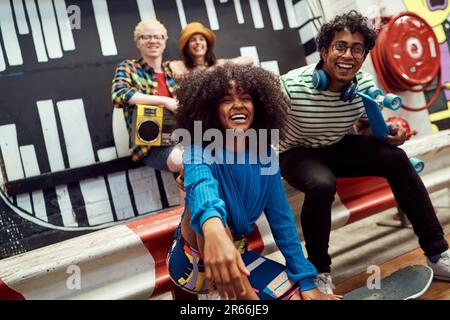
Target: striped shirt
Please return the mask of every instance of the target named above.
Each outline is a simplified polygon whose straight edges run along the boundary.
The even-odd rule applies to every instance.
[[[123,108],[125,120],[130,137],[129,144],[133,161],[141,160],[150,150],[151,146],[138,146],[133,144],[132,133],[132,122],[135,106],[128,103],[132,96],[137,92],[150,95],[162,95],[158,93],[158,83],[156,75],[152,68],[142,59],[136,60],[125,60],[118,65],[115,72],[115,76],[112,82],[112,99],[114,108]],[[172,73],[166,63],[163,66],[167,87],[171,96],[174,97],[174,93],[176,86]]]
[[[280,153],[297,146],[311,147],[313,148],[326,146],[334,144],[341,140],[346,134],[350,133],[355,123],[360,119],[367,119],[367,117],[362,100],[358,95],[351,103],[340,101],[341,92],[320,91],[315,88],[312,83],[312,75],[316,65],[314,64],[295,69],[280,77],[283,88],[291,102],[286,126],[283,131],[284,135],[280,142]],[[359,86],[359,91],[363,91],[370,87],[375,86],[372,76],[368,73],[360,70],[356,76]]]

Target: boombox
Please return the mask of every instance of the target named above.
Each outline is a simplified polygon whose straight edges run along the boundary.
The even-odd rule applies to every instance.
[[[160,106],[141,105],[137,104],[133,114],[132,123],[132,137],[134,145],[147,146],[167,146],[175,144],[171,139],[171,135],[175,127],[175,121],[171,112],[165,108]]]

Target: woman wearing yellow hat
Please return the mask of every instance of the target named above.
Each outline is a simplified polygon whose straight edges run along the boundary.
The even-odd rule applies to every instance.
[[[184,27],[181,32],[179,42],[179,50],[183,57],[183,61],[180,60],[172,61],[168,64],[175,76],[179,76],[187,74],[197,70],[207,69],[213,67],[224,64],[228,62],[245,65],[249,65],[253,64],[253,60],[249,57],[240,56],[232,59],[217,59],[213,51],[213,48],[216,42],[216,35],[208,28],[198,22],[191,22]]]

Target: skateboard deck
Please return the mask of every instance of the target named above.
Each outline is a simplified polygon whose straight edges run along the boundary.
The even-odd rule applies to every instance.
[[[408,300],[418,298],[426,292],[432,282],[433,276],[433,272],[431,268],[425,265],[414,265],[412,266],[408,266],[394,272],[388,276],[382,279],[378,288],[369,289],[367,285],[351,291],[344,295],[344,300]]]
[[[363,102],[369,122],[372,129],[373,136],[382,141],[385,141],[385,136],[390,134],[390,130],[386,123],[384,119],[381,111],[379,107],[379,103],[374,99],[370,96],[361,92],[356,93],[362,98]]]
[[[373,136],[381,141],[386,142],[385,137],[391,133],[390,129],[385,121],[380,108],[380,105],[387,105],[390,109],[394,110],[398,109],[401,105],[401,101],[400,97],[390,94],[387,99],[382,99],[386,96],[379,95],[376,99],[369,94],[376,95],[372,92],[375,91],[376,92],[380,90],[376,88],[371,88],[372,90],[369,89],[366,93],[360,92],[357,93],[362,99],[366,112],[372,131]],[[419,159],[414,158],[410,158],[410,161],[418,174],[423,171],[425,167],[424,162]],[[393,101],[396,99],[400,99],[397,101]]]

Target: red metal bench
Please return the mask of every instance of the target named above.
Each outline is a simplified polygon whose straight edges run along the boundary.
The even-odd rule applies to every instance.
[[[172,236],[179,222],[182,208],[177,208],[118,226],[105,229],[5,259],[0,260],[0,299],[149,299],[171,291],[176,292],[176,288],[168,276],[165,260],[171,244]],[[388,185],[384,179],[372,177],[367,178],[339,179],[337,187],[337,197],[332,209],[333,229],[359,220],[397,205]],[[450,187],[450,137],[448,132],[440,134],[435,143],[428,139],[426,144],[420,141],[414,144],[418,149],[406,146],[406,150],[409,155],[419,156],[428,164],[422,178],[429,192]],[[266,219],[264,215],[256,222],[256,228],[249,238],[250,248],[266,254],[277,250]],[[300,210],[301,194],[286,186],[287,194],[297,222]],[[70,266],[76,266],[80,271],[80,288],[73,288],[67,283],[75,275],[68,272]]]

